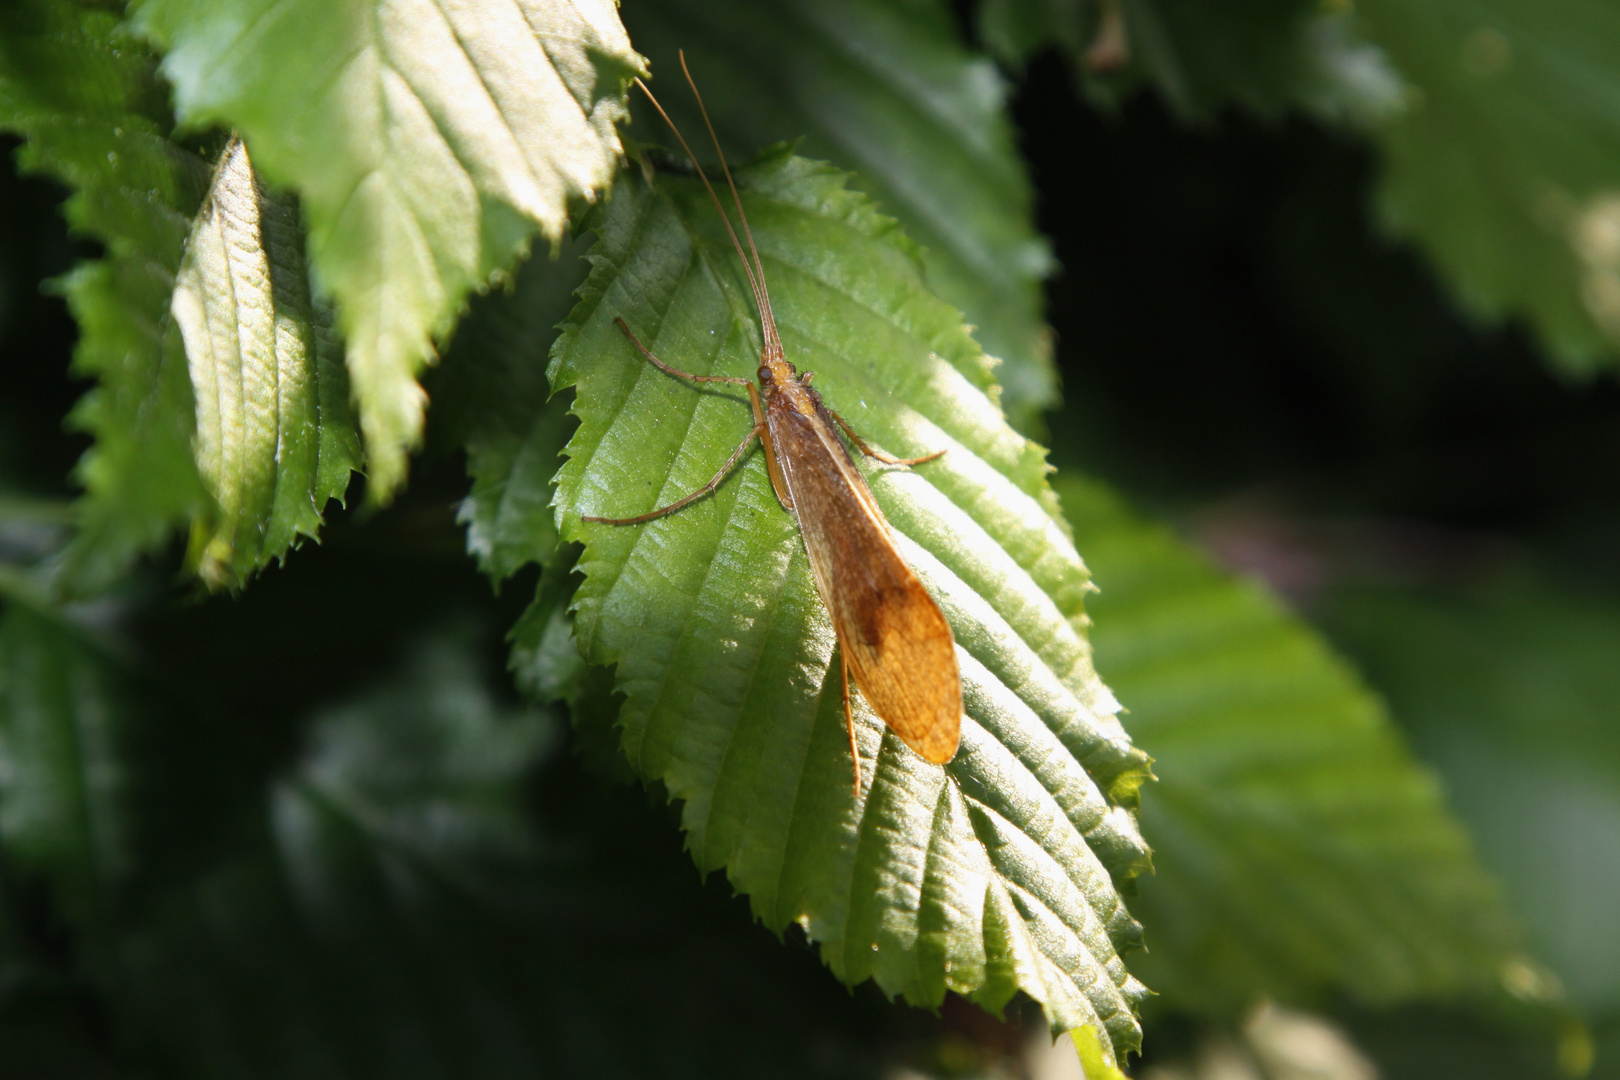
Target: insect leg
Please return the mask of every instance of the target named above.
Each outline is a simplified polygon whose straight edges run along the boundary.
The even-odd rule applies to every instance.
[[[883,451],[872,448],[857,434],[846,420],[836,412],[827,407],[828,412],[860,451],[864,454],[887,464],[911,466],[933,460],[946,453],[946,449],[918,457],[905,459],[895,457]]]
[[[775,448],[764,413],[757,388],[751,382],[748,386],[755,422],[765,448],[768,472],[775,494],[783,508],[791,513],[794,508],[793,500],[776,456]]]
[[[848,659],[841,642],[839,647],[842,681],[842,703],[845,714],[854,771],[854,796],[859,799],[861,787],[860,776],[860,755],[850,702],[850,681]]]
[[[698,375],[682,371],[667,364],[655,356],[636,338],[622,318],[616,316],[614,321],[645,358],[661,370],[673,376],[698,383],[715,382],[753,387],[753,383],[746,378],[718,375]]]
[[[681,509],[715,490],[751,448],[754,440],[762,434],[762,428],[755,426],[748,434],[712,479],[701,488],[668,505],[641,515],[627,518],[614,518],[584,515],[582,521],[615,525],[626,525],[644,522],[670,514]]]

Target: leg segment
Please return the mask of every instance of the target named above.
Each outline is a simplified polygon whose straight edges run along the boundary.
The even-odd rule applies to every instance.
[[[645,358],[662,371],[679,378],[699,383],[722,383],[752,387],[753,383],[745,378],[729,376],[703,375],[696,375],[673,368],[655,356],[636,338],[622,318],[616,316],[614,321]]]
[[[854,431],[847,421],[834,411],[827,407],[828,412],[858,449],[864,454],[887,464],[911,466],[933,460],[947,453],[945,449],[930,454],[908,459],[897,458],[883,451],[872,448]]]
[[[861,787],[860,774],[860,753],[856,736],[850,700],[850,681],[848,661],[841,643],[839,649],[842,679],[842,701],[852,755],[854,773],[853,790],[855,798],[859,800]]]
[[[644,514],[627,518],[613,518],[597,516],[583,516],[582,521],[617,525],[636,524],[664,516],[681,509],[715,490],[751,448],[754,441],[761,435],[762,429],[756,426],[748,434],[717,473],[706,485],[671,504]]]

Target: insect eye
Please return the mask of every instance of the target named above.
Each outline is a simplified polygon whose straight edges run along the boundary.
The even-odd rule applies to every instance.
[[[758,370],[757,377],[762,384],[770,381],[771,373],[770,367],[766,365],[761,365]]]

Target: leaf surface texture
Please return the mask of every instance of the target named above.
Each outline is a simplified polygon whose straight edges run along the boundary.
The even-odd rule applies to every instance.
[[[686,177],[626,178],[596,219],[591,276],[553,354],[553,382],[574,388],[580,425],[558,477],[557,513],[563,539],[585,543],[573,629],[588,662],[616,665],[622,747],[634,770],[681,802],[689,849],[702,870],[723,869],[769,927],[799,923],[846,983],[874,978],[886,992],[934,1006],[949,988],[997,1010],[1019,989],[1042,1002],[1055,1029],[1098,1024],[1115,1055],[1137,1044],[1134,1004],[1143,992],[1117,956],[1137,935],[1115,886],[1146,864],[1131,810],[1147,761],[1123,736],[1111,697],[1093,672],[1081,620],[1087,580],[1047,485],[1043,451],[1011,430],[989,397],[991,366],[951,309],[927,293],[916,248],[832,167],[777,153],[738,174],[789,356],[867,440],[899,456],[948,449],[930,465],[868,473],[904,553],[940,603],[958,638],[966,711],[960,753],[946,768],[923,763],[860,704],[857,721],[865,787],[853,798],[832,630],[812,584],[798,530],[776,502],[757,453],[710,497],[680,513],[636,528],[581,524],[579,514],[639,514],[702,485],[752,425],[745,397],[697,390],[647,365],[611,321],[622,316],[663,359],[697,373],[753,374],[759,334],[738,264],[702,188]]]
[[[653,61],[656,92],[699,155],[707,155],[707,134],[679,70],[678,50],[683,49],[728,152],[741,159],[772,143],[796,139],[799,152],[855,171],[851,184],[866,192],[921,245],[929,288],[962,311],[984,351],[1002,361],[996,372],[1005,411],[1020,430],[1028,430],[1040,411],[1057,406],[1058,383],[1043,313],[1042,279],[1055,267],[1047,245],[1034,228],[1033,192],[1005,106],[1007,90],[989,58],[961,46],[952,11],[937,0],[797,0],[768,4],[690,0],[657,0],[627,8],[626,20],[636,42]],[[637,139],[674,146],[655,112],[638,108]]]
[[[193,228],[170,307],[184,342],[196,405],[195,453],[200,474],[215,503],[215,512],[193,530],[193,548],[200,575],[211,586],[239,585],[272,558],[282,557],[299,536],[316,537],[327,500],[341,498],[360,459],[345,370],[328,314],[312,301],[296,206],[264,193],[242,141],[233,139],[221,156],[209,194]]]

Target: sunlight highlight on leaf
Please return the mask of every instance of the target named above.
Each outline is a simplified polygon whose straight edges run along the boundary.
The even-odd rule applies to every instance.
[[[361,459],[344,369],[325,313],[311,301],[297,210],[288,200],[270,197],[262,190],[242,141],[233,138],[221,156],[210,193],[192,231],[170,307],[185,343],[196,404],[196,455],[199,470],[218,511],[192,528],[193,563],[209,587],[241,586],[254,571],[286,553],[298,536],[316,537],[327,500],[341,497]]]

